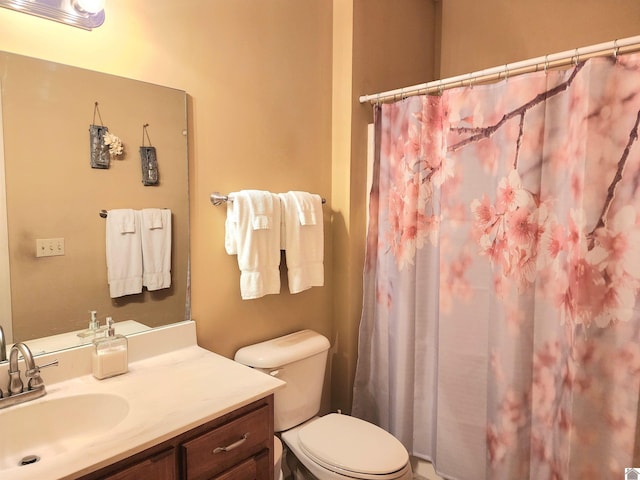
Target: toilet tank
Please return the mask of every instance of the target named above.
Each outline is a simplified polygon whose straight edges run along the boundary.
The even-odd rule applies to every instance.
[[[327,357],[330,344],[327,338],[311,330],[305,330],[241,348],[234,357],[235,361],[252,367],[285,381],[287,385],[274,392],[274,428],[277,432],[287,430],[311,418],[319,412]]]

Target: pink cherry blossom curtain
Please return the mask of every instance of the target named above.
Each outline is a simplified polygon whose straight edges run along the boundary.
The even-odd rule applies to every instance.
[[[561,72],[542,72],[510,78],[496,84],[447,90],[440,96],[418,96],[376,108],[376,160],[365,271],[365,291],[354,392],[353,414],[383,426],[403,442],[412,454],[432,461],[442,476],[457,479],[621,479],[625,468],[640,465],[640,458],[634,455],[640,380],[640,143],[637,138],[640,115],[640,55],[627,55],[616,58],[596,58]]]

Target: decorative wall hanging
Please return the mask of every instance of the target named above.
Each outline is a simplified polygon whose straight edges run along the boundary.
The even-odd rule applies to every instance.
[[[142,183],[146,186],[157,185],[159,180],[158,166],[157,162],[156,149],[151,144],[147,129],[150,124],[144,124],[143,128],[142,145],[139,150],[140,152],[142,175]],[[145,135],[149,143],[149,146],[145,146]]]
[[[119,156],[123,154],[124,148],[122,142],[119,137],[109,132],[108,127],[104,126],[101,117],[98,107],[98,102],[95,102],[93,120],[90,126],[90,162],[92,168],[105,169],[109,168],[111,158]],[[97,113],[100,122],[99,126],[95,121]]]

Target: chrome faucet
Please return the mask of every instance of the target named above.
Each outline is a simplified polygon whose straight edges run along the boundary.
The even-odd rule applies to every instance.
[[[2,326],[0,324],[0,362],[2,361],[6,361],[7,359],[6,344],[6,340]]]
[[[38,398],[46,394],[44,383],[40,375],[40,368],[56,365],[59,364],[57,360],[40,366],[36,365],[30,350],[25,343],[20,342],[13,345],[10,351],[9,358],[9,378],[8,391],[3,395],[0,389],[0,408],[6,407]],[[28,380],[26,389],[21,378],[18,363],[18,354],[21,353],[25,364],[25,379],[29,379]]]

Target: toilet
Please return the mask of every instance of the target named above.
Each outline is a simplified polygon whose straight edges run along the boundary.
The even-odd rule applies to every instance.
[[[285,480],[282,472],[281,464],[283,452],[282,444],[279,438],[274,436],[274,480]]]
[[[354,417],[337,413],[319,416],[327,356],[330,345],[327,338],[311,330],[304,330],[281,337],[241,348],[235,355],[235,361],[254,368],[285,381],[287,385],[274,393],[274,428],[294,458],[293,478],[316,478],[320,480],[374,479],[379,480],[412,480],[412,472],[407,451],[398,440],[380,427]],[[276,469],[274,478],[281,478],[282,472]],[[301,464],[299,468],[302,473],[298,473],[296,463]]]

